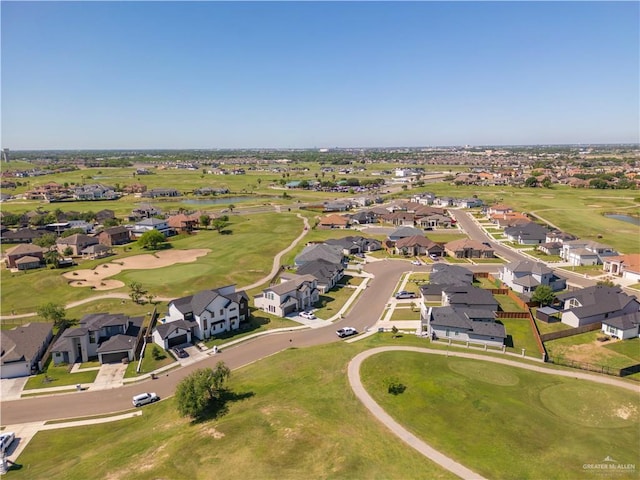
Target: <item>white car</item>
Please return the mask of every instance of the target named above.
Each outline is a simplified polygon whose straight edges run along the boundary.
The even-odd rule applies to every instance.
[[[356,329],[352,327],[345,327],[336,331],[336,334],[341,338],[342,338],[350,336],[355,335],[358,333]]]
[[[15,433],[13,432],[8,432],[0,434],[0,450],[1,452],[5,452],[15,439]]]
[[[435,254],[430,254],[429,257],[433,260],[438,260],[439,257]]]
[[[299,316],[306,319],[312,320],[317,318],[312,312],[302,311],[304,312],[300,312]]]
[[[411,263],[414,265],[421,265],[421,262],[418,260],[413,260]]]
[[[160,399],[158,395],[154,392],[148,393],[149,392],[136,395],[132,398],[132,402],[135,407],[139,407],[147,404],[156,402]]]

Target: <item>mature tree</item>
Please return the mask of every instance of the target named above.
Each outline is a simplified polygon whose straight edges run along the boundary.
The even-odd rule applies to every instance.
[[[73,250],[72,247],[68,246],[64,249],[63,253],[64,255],[69,256],[73,254]]]
[[[138,244],[143,248],[148,248],[153,250],[157,249],[160,244],[165,242],[166,240],[165,236],[158,230],[152,229],[142,234],[138,240]]]
[[[109,218],[105,220],[104,219],[103,225],[106,229],[107,228],[120,225],[120,221],[118,219],[114,218]]]
[[[53,322],[55,329],[63,330],[69,326],[72,322],[66,318],[65,308],[61,305],[51,302],[45,304],[39,305],[36,310],[38,315],[48,321]]]
[[[228,208],[232,213],[235,208],[235,205],[234,204],[230,204]]]
[[[209,215],[204,214],[199,217],[199,223],[202,227],[207,228],[211,223],[211,219]]]
[[[147,291],[143,289],[142,284],[139,282],[133,281],[127,286],[131,289],[129,295],[135,303],[140,303],[140,301],[147,293]]]
[[[528,187],[537,187],[538,183],[538,181],[536,177],[534,176],[530,176],[532,177],[528,177],[525,181],[525,186]]]
[[[59,256],[58,252],[55,250],[50,250],[44,254],[45,263],[49,265],[54,265],[57,267],[58,260]]]
[[[177,386],[175,395],[180,415],[184,416],[188,416],[195,419],[202,416],[206,411],[212,401],[219,399],[224,390],[224,386],[230,375],[230,370],[224,362],[218,362],[215,369],[207,368],[199,369],[183,379]]]
[[[228,222],[226,221],[222,218],[216,218],[218,219],[214,219],[211,223],[212,228],[220,233],[228,226]]]
[[[52,233],[47,233],[33,240],[34,244],[43,248],[47,249],[51,247],[56,244],[57,237]]]
[[[555,294],[550,286],[546,285],[539,285],[533,293],[531,298],[533,302],[538,302],[542,306],[548,305],[552,303],[555,299]]]

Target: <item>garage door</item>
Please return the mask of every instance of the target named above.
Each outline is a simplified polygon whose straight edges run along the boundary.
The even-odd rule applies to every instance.
[[[128,353],[126,352],[118,352],[114,353],[102,354],[102,363],[119,363],[121,362],[123,358],[128,358]]]
[[[186,343],[187,343],[187,334],[186,334],[171,338],[168,340],[168,344],[169,348],[174,347],[172,346],[180,345]]]

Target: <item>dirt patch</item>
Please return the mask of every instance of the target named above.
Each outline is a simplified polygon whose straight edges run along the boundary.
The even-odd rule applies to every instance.
[[[219,431],[213,427],[209,427],[202,430],[202,433],[215,439],[220,439],[225,437],[225,434]]]
[[[212,250],[206,249],[192,249],[190,250],[172,250],[160,251],[153,255],[149,254],[139,255],[130,257],[99,266],[92,270],[88,269],[77,270],[63,274],[64,277],[70,280],[69,285],[75,287],[90,287],[96,290],[108,290],[122,287],[125,283],[115,280],[106,280],[107,278],[115,275],[126,269],[151,269],[160,268],[173,265],[177,263],[188,263],[196,261],[199,257],[204,256]]]
[[[602,347],[606,343],[595,341],[589,343],[578,345],[574,345],[567,348],[563,352],[566,358],[574,361],[595,364],[603,364],[607,358],[618,357],[617,353]]]

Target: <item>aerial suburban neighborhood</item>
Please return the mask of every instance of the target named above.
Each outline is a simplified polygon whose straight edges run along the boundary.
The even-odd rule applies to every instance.
[[[640,165],[639,70],[640,2],[34,2],[2,1],[2,145],[0,149],[0,477],[18,480],[226,480],[387,479],[392,480],[507,479],[556,480],[637,480],[640,469]]]

